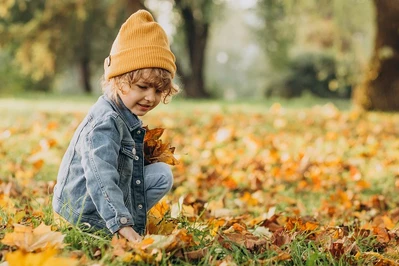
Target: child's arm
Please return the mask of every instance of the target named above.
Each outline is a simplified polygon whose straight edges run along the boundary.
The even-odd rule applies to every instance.
[[[94,203],[99,214],[105,222],[108,229],[113,235],[123,227],[133,227],[133,221],[132,215],[124,203],[124,195],[121,189],[118,185],[121,178],[117,168],[118,166],[121,139],[119,126],[123,123],[118,117],[109,116],[103,117],[101,121],[96,123],[88,134],[84,136],[82,141],[84,145],[82,149],[82,162],[84,169],[86,180],[86,185],[89,195]]]

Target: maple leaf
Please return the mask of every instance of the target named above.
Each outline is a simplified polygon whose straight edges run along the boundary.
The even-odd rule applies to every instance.
[[[228,234],[219,235],[218,241],[226,248],[228,249],[232,249],[231,244],[229,243],[234,243],[237,245],[244,246],[247,250],[251,251],[255,251],[261,249],[261,248],[266,246],[269,242],[266,238],[262,238],[255,236],[251,234],[229,233],[226,233]]]
[[[44,251],[37,253],[28,253],[22,250],[18,250],[14,252],[5,254],[5,259],[9,266],[55,266],[53,265],[62,266],[73,266],[78,264],[77,260],[70,258],[65,258],[57,257],[57,250],[53,249],[48,249]]]
[[[136,249],[145,250],[149,252],[156,250],[162,250],[171,251],[176,250],[182,248],[193,246],[194,242],[193,237],[186,229],[175,229],[171,234],[167,236],[163,235],[148,235],[144,238],[142,242],[138,243],[129,243],[132,248]]]
[[[43,222],[39,226],[34,229],[30,226],[26,226],[18,224],[14,224],[14,232],[6,233],[4,237],[1,242],[5,245],[12,246],[16,246],[21,249],[27,252],[39,251],[48,248],[55,248],[55,249],[64,247],[63,240],[65,236],[59,232],[55,232],[51,230],[51,226],[46,226]]]
[[[174,156],[175,147],[171,147],[169,143],[162,143],[161,137],[165,129],[161,128],[150,129],[145,125],[146,133],[144,140],[144,153],[145,165],[151,164],[157,162],[163,162],[172,165],[178,164],[178,160]]]
[[[165,218],[165,214],[169,211],[170,211],[170,207],[165,200],[158,202],[156,205],[151,208],[148,214],[147,223],[147,232],[150,234],[158,234],[167,235],[173,232],[174,230],[177,226],[177,220],[172,218]]]
[[[121,259],[125,262],[142,262],[153,263],[155,259],[155,261],[160,261],[162,258],[162,250],[165,250],[166,252],[177,251],[180,249],[193,246],[194,244],[193,236],[188,233],[186,229],[176,229],[169,235],[146,235],[143,240],[139,243],[134,243],[130,242],[123,238],[119,238],[115,235],[112,239],[111,244],[113,247],[113,255]]]

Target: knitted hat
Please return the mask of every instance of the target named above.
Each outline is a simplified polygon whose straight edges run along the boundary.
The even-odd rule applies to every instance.
[[[173,78],[176,72],[175,55],[171,52],[166,34],[159,24],[155,22],[151,14],[144,10],[139,10],[130,16],[121,27],[111,49],[110,55],[105,59],[104,64],[105,78],[108,79],[135,70],[145,68],[162,68],[169,71]]]

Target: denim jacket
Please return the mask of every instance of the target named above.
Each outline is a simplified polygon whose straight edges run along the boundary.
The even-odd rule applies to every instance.
[[[62,160],[57,179],[57,183],[54,189],[53,204],[54,211],[73,224],[86,223],[97,229],[108,229],[112,234],[116,232],[122,227],[131,226],[140,234],[144,234],[146,221],[146,202],[143,176],[144,166],[143,142],[145,134],[141,120],[127,109],[119,98],[120,107],[107,97],[103,94],[92,107],[82,122],[78,127]]]

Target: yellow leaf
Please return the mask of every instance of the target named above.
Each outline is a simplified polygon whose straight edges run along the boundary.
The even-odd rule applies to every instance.
[[[150,214],[156,217],[157,218],[163,218],[166,213],[170,210],[170,207],[165,200],[158,202],[155,206],[150,209]]]
[[[14,222],[20,222],[26,215],[26,211],[24,210],[19,210],[17,211],[16,212],[14,216],[13,219]]]
[[[5,236],[1,242],[6,245],[12,246],[16,246],[25,251],[30,252],[39,250],[43,250],[47,248],[61,248],[64,246],[63,242],[64,236],[59,232],[55,232],[51,231],[51,226],[47,226],[43,223],[34,229],[31,227],[18,224],[14,224],[14,232],[10,233],[6,233]]]
[[[64,258],[56,257],[57,253],[56,249],[48,249],[44,251],[37,253],[28,253],[24,251],[20,250],[11,253],[7,253],[5,256],[6,261],[7,261],[9,266],[55,266],[53,265],[60,266],[72,266],[77,265],[78,261],[74,259],[68,258]]]
[[[147,225],[147,229],[149,234],[158,234],[167,235],[174,231],[174,230],[177,226],[177,221],[170,219],[160,219],[153,216],[149,216],[148,219]]]

